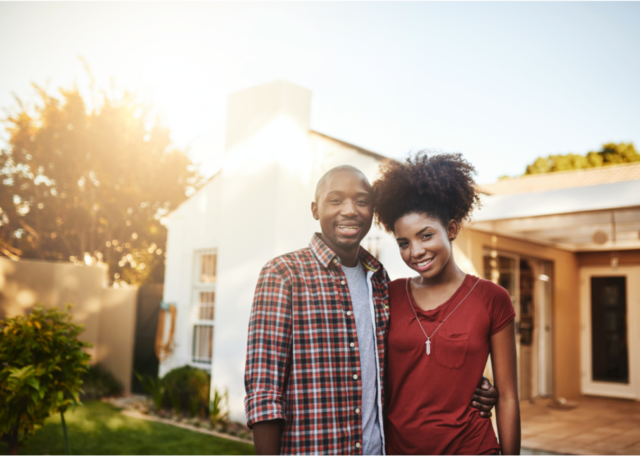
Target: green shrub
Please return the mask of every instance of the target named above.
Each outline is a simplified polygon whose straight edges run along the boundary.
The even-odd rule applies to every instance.
[[[36,308],[27,316],[17,316],[0,322],[0,438],[8,442],[10,454],[17,454],[18,444],[34,431],[36,426],[42,426],[46,418],[53,413],[59,412],[63,414],[69,406],[75,407],[80,401],[79,396],[83,376],[87,370],[90,357],[83,349],[91,345],[78,339],[83,327],[74,324],[68,311],[69,307],[65,310]],[[66,429],[63,415],[61,417],[66,440]]]
[[[121,394],[124,389],[122,383],[105,367],[99,363],[89,367],[87,371],[83,376],[83,383],[81,397],[82,400],[92,400],[99,399],[103,397],[114,396]]]
[[[161,381],[165,389],[163,402],[163,406],[167,408],[172,407],[175,413],[181,411],[193,416],[199,415],[203,417],[207,415],[209,408],[209,399],[210,375],[204,370],[188,366],[184,366],[172,370],[165,375]]]

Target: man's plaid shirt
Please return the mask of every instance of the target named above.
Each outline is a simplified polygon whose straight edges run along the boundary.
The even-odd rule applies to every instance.
[[[281,453],[286,454],[362,454],[361,385],[359,351],[353,310],[347,283],[338,256],[315,234],[309,247],[273,259],[264,266],[257,285],[250,319],[245,377],[246,396],[245,401],[247,421],[249,426],[261,421],[279,419],[285,420],[285,428],[281,443]],[[380,263],[361,247],[359,258],[368,271],[373,271],[371,282],[376,324],[380,395],[379,408],[383,402],[385,347],[388,318],[388,275]]]

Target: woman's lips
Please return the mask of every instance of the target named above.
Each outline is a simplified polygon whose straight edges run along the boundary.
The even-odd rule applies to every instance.
[[[414,263],[415,269],[421,272],[428,270],[431,266],[435,257],[436,256],[433,257],[428,259],[417,263]]]

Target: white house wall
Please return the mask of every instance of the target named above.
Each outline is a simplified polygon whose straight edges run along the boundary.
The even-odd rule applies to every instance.
[[[193,299],[192,294],[194,279],[194,251],[213,248],[218,246],[220,230],[215,217],[220,211],[221,186],[220,177],[216,176],[194,195],[163,221],[168,228],[167,253],[163,301],[177,305],[177,318],[174,339],[174,350],[171,356],[160,364],[160,377],[174,368],[191,363],[192,356],[193,324],[195,320],[197,309],[192,306]]]

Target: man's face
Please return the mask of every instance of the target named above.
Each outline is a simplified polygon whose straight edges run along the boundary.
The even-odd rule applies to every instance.
[[[319,191],[316,202],[312,203],[312,212],[315,219],[320,221],[323,239],[328,246],[337,253],[346,252],[358,247],[361,241],[369,231],[372,223],[373,213],[373,205],[371,189],[363,175],[357,172],[349,170],[342,170],[334,173],[327,178]]]

